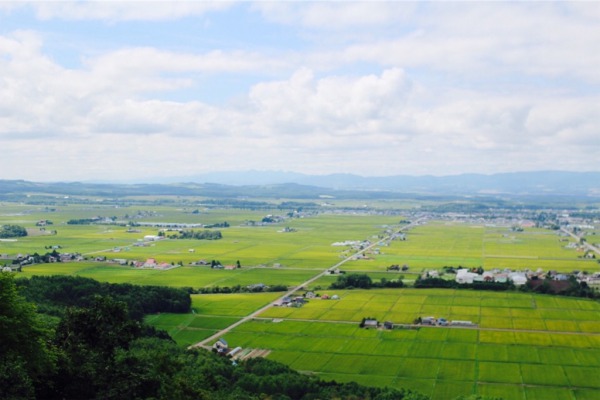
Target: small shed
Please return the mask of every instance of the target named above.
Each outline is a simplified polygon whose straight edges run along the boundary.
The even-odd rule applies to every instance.
[[[227,352],[229,347],[227,342],[225,339],[221,338],[213,345],[213,349],[217,351],[217,353],[222,354],[228,353]]]
[[[375,319],[365,319],[364,322],[364,328],[377,328],[378,326],[378,321]]]

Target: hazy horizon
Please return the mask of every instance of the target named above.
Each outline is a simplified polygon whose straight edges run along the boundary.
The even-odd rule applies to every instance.
[[[98,2],[65,1],[61,2],[0,2],[0,143],[3,148],[0,178],[47,182],[72,181],[140,182],[230,171],[277,171],[316,175],[346,173],[369,177],[394,176],[448,176],[469,173],[490,174],[523,171],[600,171],[600,57],[596,49],[600,36],[600,3],[526,2]]]

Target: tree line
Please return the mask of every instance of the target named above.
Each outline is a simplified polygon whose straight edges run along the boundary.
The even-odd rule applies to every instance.
[[[394,280],[389,280],[383,277],[379,282],[375,282],[366,274],[343,274],[338,276],[337,280],[330,285],[330,289],[349,289],[358,288],[362,289],[379,288],[402,288],[404,285],[401,278]]]
[[[20,278],[15,281],[22,295],[29,301],[37,304],[40,312],[55,316],[63,316],[67,307],[86,307],[90,305],[96,296],[110,297],[126,304],[130,317],[140,321],[144,315],[161,312],[186,313],[191,311],[191,298],[189,292],[181,289],[158,286],[141,286],[124,283],[119,284],[99,282],[89,278],[73,276],[33,276],[31,279]]]
[[[186,230],[181,230],[177,234],[173,235],[169,235],[169,238],[174,239],[186,239],[207,240],[218,240],[222,238],[222,233],[218,230],[206,230],[202,231]],[[160,234],[163,232],[159,232],[159,236]]]
[[[503,282],[474,282],[470,284],[459,283],[454,280],[449,280],[433,277],[423,278],[418,276],[413,287],[422,289],[433,288],[465,289],[480,290],[503,291],[516,291],[537,293],[586,298],[596,299],[600,298],[600,293],[596,291],[585,282],[579,282],[574,276],[570,276],[567,281],[558,281],[548,277],[544,279],[534,279],[528,280],[526,284],[517,287],[511,281]]]

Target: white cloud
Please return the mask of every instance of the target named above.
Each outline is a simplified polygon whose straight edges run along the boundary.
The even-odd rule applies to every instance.
[[[282,24],[307,26],[311,28],[329,30],[354,29],[359,27],[370,28],[377,26],[393,24],[408,20],[412,15],[418,3],[400,2],[366,1],[358,2],[258,2],[254,4],[254,9],[259,11],[267,20]]]
[[[96,57],[86,58],[83,63],[89,68],[109,77],[121,75],[156,75],[163,73],[203,72],[214,73],[236,73],[254,71],[263,71],[264,69],[277,70],[287,66],[284,61],[264,57],[258,53],[238,50],[227,52],[220,50],[215,50],[200,54],[185,53],[160,50],[148,47],[142,48],[125,48],[106,53]]]
[[[5,153],[2,172],[29,179],[100,179],[193,174],[202,170],[277,169],[314,173],[347,172],[367,174],[493,172],[519,169],[587,169],[596,164],[600,138],[599,53],[595,51],[600,38],[600,6],[595,4],[451,3],[400,4],[384,3],[318,3],[258,3],[255,7],[284,32],[288,24],[299,30],[298,41],[310,34],[329,36],[322,42],[302,41],[303,47],[258,45],[250,40],[218,38],[227,50],[216,48],[199,50],[170,43],[141,47],[116,42],[74,50],[81,64],[62,65],[49,49],[47,36],[24,29],[0,37],[0,138]],[[156,9],[133,11],[140,4],[102,3],[58,3],[57,8],[37,4],[45,18],[113,20],[152,19],[159,7],[167,7],[164,18],[202,14],[213,5],[199,5],[197,9],[170,9],[170,3],[156,3]],[[235,100],[219,102],[205,100],[222,86],[235,85]]]
[[[296,133],[320,133],[333,136],[365,135],[376,132],[377,121],[396,118],[396,113],[403,113],[401,108],[410,92],[410,83],[401,69],[392,69],[384,71],[380,76],[370,75],[357,77],[333,76],[316,79],[311,71],[305,68],[295,72],[289,80],[264,83],[259,84],[250,89],[249,100],[266,128],[282,135]]]
[[[220,1],[147,1],[128,0],[124,1],[60,1],[38,2],[32,3],[39,18],[43,20],[51,19],[74,20],[103,20],[111,22],[124,21],[147,21],[170,20],[188,17],[195,17],[202,16],[210,12],[226,10],[231,6],[232,2]]]
[[[600,83],[600,53],[594,50],[600,39],[600,3],[594,2],[565,3],[559,2],[466,2],[462,3],[432,2],[426,3],[382,2],[318,3],[259,3],[257,7],[269,20],[318,32],[312,37],[319,51],[309,55],[308,59],[320,66],[331,68],[352,63],[368,62],[387,67],[421,68],[430,72],[451,73],[464,79],[487,79],[515,75],[525,77],[539,76],[549,79],[572,77],[596,84]]]

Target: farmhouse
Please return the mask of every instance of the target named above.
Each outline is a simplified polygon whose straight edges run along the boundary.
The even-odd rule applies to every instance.
[[[215,342],[213,346],[213,350],[220,354],[225,354],[228,352],[229,348],[228,344],[226,340],[222,338],[221,338],[216,342]]]
[[[285,296],[281,301],[280,303],[282,306],[286,306],[290,304],[292,301],[292,300],[289,296]]]
[[[527,277],[522,273],[517,272],[509,274],[509,279],[517,286],[521,286],[527,283]]]
[[[460,284],[471,284],[475,281],[474,280],[478,275],[478,274],[468,271],[470,270],[464,269],[459,269],[456,274],[455,281]]]
[[[144,268],[154,268],[158,265],[155,259],[154,258],[150,258],[146,260],[146,262],[141,266]]]

